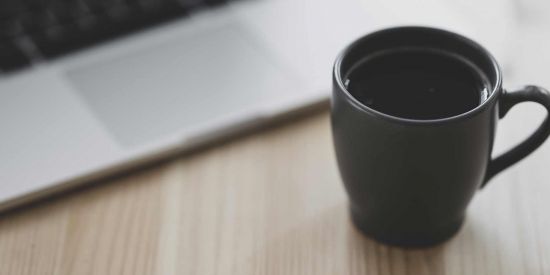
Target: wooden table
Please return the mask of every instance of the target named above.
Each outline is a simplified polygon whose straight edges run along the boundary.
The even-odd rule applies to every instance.
[[[497,177],[474,200],[469,210],[467,221],[458,235],[445,244],[425,250],[405,250],[384,246],[364,237],[353,228],[348,219],[346,200],[334,159],[328,116],[325,112],[167,162],[141,171],[5,214],[0,217],[0,274],[103,274],[239,274],[500,274],[550,274],[550,190],[549,177],[550,143],[526,160]],[[502,148],[515,141],[519,126],[532,128],[536,123],[518,126],[524,117],[515,116],[498,133],[507,142],[497,141],[497,147]]]

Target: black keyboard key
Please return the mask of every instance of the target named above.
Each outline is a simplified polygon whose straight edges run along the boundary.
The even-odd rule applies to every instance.
[[[208,5],[214,6],[216,5],[220,5],[226,3],[226,1],[224,0],[204,0],[204,3]]]
[[[21,26],[17,21],[13,20],[7,20],[5,21],[0,21],[0,41],[9,40],[10,40],[17,36],[21,34],[23,30]]]
[[[96,26],[97,22],[97,21],[101,18],[92,14],[87,14],[77,19],[74,23],[79,30],[83,32],[89,31],[91,30]]]
[[[203,1],[204,0],[172,0],[176,3],[183,8],[187,9],[191,9],[196,7],[200,5]]]
[[[141,12],[138,8],[137,6],[121,5],[111,6],[105,13],[105,17],[106,16],[110,17],[113,21],[114,24],[118,21],[129,20],[129,18],[134,17],[140,17],[139,13]]]
[[[35,11],[44,10],[47,5],[48,5],[48,1],[36,0],[26,0],[25,3],[26,6],[28,11]]]
[[[50,12],[45,10],[39,11],[33,11],[24,13],[19,16],[19,22],[26,32],[30,33],[34,33],[48,29],[58,24],[58,22],[54,15]]]
[[[39,50],[44,56],[49,57],[57,56],[63,53],[79,48],[84,41],[79,30],[76,25],[57,25],[39,33],[32,35],[31,38]]]
[[[176,2],[172,1],[167,1],[161,4],[157,2],[149,0],[140,0],[138,5],[141,10],[140,16],[145,20],[150,22],[152,24],[166,20],[172,19],[175,17],[185,14],[188,11],[185,9]]]
[[[138,6],[142,9],[146,10],[156,10],[162,8],[163,4],[164,6],[164,1],[154,0],[137,0],[136,2]]]
[[[78,1],[72,1],[68,2],[59,2],[52,5],[47,8],[55,17],[59,23],[64,24],[70,23],[75,21],[84,16],[88,15],[90,11],[86,5],[82,2]]]
[[[25,66],[30,63],[28,59],[24,53],[11,42],[4,41],[0,43],[0,70],[5,72],[6,71],[11,71]]]
[[[101,13],[105,11],[105,7],[100,1],[86,0],[83,2],[90,12],[95,13]]]
[[[0,0],[0,19],[11,18],[27,10],[27,7],[22,1],[18,0]]]
[[[98,13],[103,13],[115,6],[124,5],[126,5],[126,0],[82,0],[82,1],[86,7],[91,11],[89,12]]]

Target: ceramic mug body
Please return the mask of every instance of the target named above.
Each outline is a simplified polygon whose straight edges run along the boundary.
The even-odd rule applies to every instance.
[[[426,246],[436,244],[449,238],[457,232],[463,222],[467,206],[476,192],[493,175],[509,166],[531,152],[543,142],[550,132],[548,118],[539,129],[547,130],[533,135],[538,142],[527,141],[514,148],[522,153],[509,152],[508,159],[491,159],[497,121],[512,106],[520,101],[513,99],[514,95],[529,93],[528,88],[510,94],[503,90],[500,68],[494,58],[482,47],[471,40],[457,34],[442,30],[422,27],[400,27],[383,30],[364,36],[345,49],[335,62],[333,73],[333,92],[331,104],[331,117],[333,138],[339,170],[349,198],[353,222],[362,232],[382,242],[402,246]],[[344,84],[345,77],[353,65],[367,56],[380,51],[401,47],[417,47],[441,50],[462,56],[477,66],[489,81],[490,94],[486,100],[472,110],[456,116],[431,120],[404,119],[379,112],[361,103],[348,92]],[[550,103],[548,93],[542,88],[528,86],[543,100],[538,100],[532,95],[522,101],[536,101],[548,107]]]

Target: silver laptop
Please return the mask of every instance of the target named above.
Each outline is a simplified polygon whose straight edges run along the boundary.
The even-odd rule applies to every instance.
[[[382,17],[392,13],[383,0],[371,5],[364,0],[72,0],[1,0],[0,9],[0,211],[35,199],[192,148],[259,125],[282,115],[326,100],[330,90],[330,68],[335,55],[348,43],[360,35],[388,24]]]

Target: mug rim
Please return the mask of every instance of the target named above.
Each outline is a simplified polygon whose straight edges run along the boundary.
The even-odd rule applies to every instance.
[[[347,101],[356,108],[362,111],[390,121],[409,124],[435,124],[446,123],[465,119],[483,111],[500,95],[501,91],[502,81],[501,70],[494,56],[482,46],[478,43],[464,36],[457,33],[437,28],[421,26],[400,26],[396,27],[386,28],[372,32],[357,39],[345,48],[336,58],[333,69],[333,77],[341,93],[343,93]],[[349,53],[353,49],[372,37],[385,33],[404,30],[420,30],[449,35],[456,39],[469,44],[484,55],[488,57],[496,73],[495,83],[489,96],[485,101],[474,108],[460,114],[452,116],[434,119],[416,119],[404,118],[384,113],[367,106],[354,97],[346,88],[342,79],[341,71],[342,61]]]

